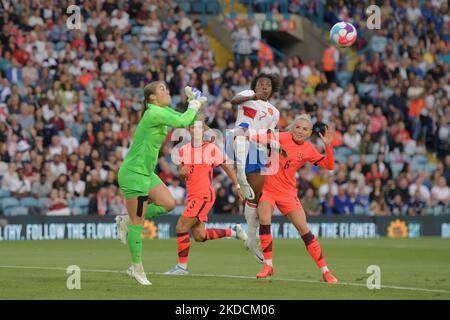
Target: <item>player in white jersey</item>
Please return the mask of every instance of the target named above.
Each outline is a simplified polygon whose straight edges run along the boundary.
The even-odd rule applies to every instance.
[[[259,263],[264,263],[264,258],[256,242],[256,235],[259,225],[259,221],[257,213],[257,207],[264,183],[265,179],[264,171],[268,157],[266,149],[262,149],[257,143],[249,142],[246,136],[250,132],[259,132],[275,129],[279,119],[279,111],[268,100],[278,91],[280,86],[280,81],[278,75],[261,73],[254,78],[251,83],[251,90],[246,90],[239,93],[231,100],[231,103],[238,106],[238,113],[234,135],[234,148],[237,166],[237,177],[242,190],[247,199],[244,211],[248,227],[248,238],[245,244],[248,249],[254,254]]]

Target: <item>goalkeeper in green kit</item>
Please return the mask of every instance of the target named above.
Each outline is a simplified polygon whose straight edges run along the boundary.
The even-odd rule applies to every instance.
[[[142,285],[151,285],[147,278],[142,265],[142,232],[145,219],[158,216],[175,208],[175,201],[166,186],[155,172],[160,147],[165,140],[168,132],[168,127],[178,128],[187,127],[193,123],[199,110],[207,99],[199,90],[189,87],[185,87],[185,92],[188,97],[188,109],[183,113],[177,112],[170,108],[171,100],[170,92],[164,82],[152,82],[144,87],[144,100],[142,113],[133,138],[133,143],[118,172],[118,183],[125,196],[128,216],[116,216],[120,240],[128,246],[131,256],[132,263],[126,273]]]

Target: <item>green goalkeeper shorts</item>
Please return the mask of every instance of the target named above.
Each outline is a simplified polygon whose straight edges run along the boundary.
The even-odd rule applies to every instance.
[[[121,166],[118,173],[118,182],[120,187],[123,192],[126,200],[133,197],[144,196],[148,195],[149,190],[163,183],[157,174],[153,172],[150,176],[143,175],[129,170]]]

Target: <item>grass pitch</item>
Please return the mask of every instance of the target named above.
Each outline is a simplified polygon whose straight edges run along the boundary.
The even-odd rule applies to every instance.
[[[335,286],[321,282],[321,275],[301,240],[273,239],[275,274],[271,279],[256,280],[255,275],[262,268],[244,248],[242,242],[224,239],[202,243],[191,242],[189,258],[190,276],[168,276],[160,274],[172,268],[177,262],[176,240],[144,240],[143,262],[152,286],[142,287],[124,273],[130,262],[128,249],[116,240],[103,241],[81,240],[47,241],[0,241],[0,299],[215,299],[411,299],[450,299],[450,240],[438,238],[422,238],[418,239],[319,240],[329,267],[341,283]],[[68,290],[66,286],[67,277],[66,268],[70,265],[78,265],[81,270],[81,290]],[[381,268],[381,290],[369,290],[366,286],[368,276],[367,269],[372,264]]]

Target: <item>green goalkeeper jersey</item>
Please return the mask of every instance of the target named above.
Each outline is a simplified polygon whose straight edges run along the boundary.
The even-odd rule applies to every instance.
[[[157,163],[159,151],[161,146],[166,139],[168,131],[168,127],[179,128],[187,127],[193,123],[196,117],[197,112],[189,108],[183,113],[178,112],[169,107],[160,107],[152,104],[148,104],[144,115],[138,124],[134,134],[132,145],[121,166],[136,173],[148,176],[154,172]]]

